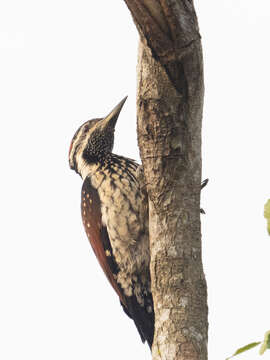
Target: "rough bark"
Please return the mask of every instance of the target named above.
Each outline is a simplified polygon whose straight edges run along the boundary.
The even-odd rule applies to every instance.
[[[150,236],[152,289],[155,311],[155,337],[152,349],[153,359],[172,360],[207,360],[207,293],[201,258],[200,203],[201,159],[201,125],[203,102],[203,64],[200,38],[196,16],[192,0],[124,0],[130,10],[141,37],[139,49],[137,106],[138,118],[138,140],[149,200],[149,226]]]

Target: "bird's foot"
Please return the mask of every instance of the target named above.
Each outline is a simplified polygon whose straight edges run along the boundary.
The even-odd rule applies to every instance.
[[[209,180],[208,178],[206,179],[203,181],[202,180],[201,186],[201,190],[208,184]],[[203,210],[201,207],[200,212],[201,214],[205,214],[204,208]]]

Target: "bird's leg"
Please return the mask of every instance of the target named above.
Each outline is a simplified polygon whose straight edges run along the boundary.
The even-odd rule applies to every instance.
[[[146,181],[144,174],[143,166],[141,165],[137,167],[136,173],[136,177],[139,183],[140,188],[142,192],[146,197],[148,196],[146,186],[147,186]]]

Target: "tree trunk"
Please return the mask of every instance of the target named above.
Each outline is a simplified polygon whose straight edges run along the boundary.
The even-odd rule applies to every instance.
[[[138,116],[138,139],[149,201],[149,223],[151,258],[150,266],[155,313],[155,337],[152,349],[153,359],[172,360],[207,360],[207,292],[201,257],[200,205],[201,161],[201,123],[204,91],[203,82],[203,65],[201,44],[196,15],[192,0],[124,0],[130,10],[141,37],[139,48],[137,108]]]

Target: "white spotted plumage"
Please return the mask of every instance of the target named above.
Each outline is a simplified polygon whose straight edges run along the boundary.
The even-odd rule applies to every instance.
[[[150,260],[149,247],[148,216],[148,203],[145,193],[141,188],[138,178],[140,167],[135,161],[112,153],[115,124],[125,99],[104,119],[96,119],[85,122],[74,136],[70,149],[69,156],[70,167],[80,174],[88,188],[83,186],[98,199],[100,215],[100,219],[95,222],[87,216],[94,213],[97,200],[92,203],[92,199],[88,192],[83,189],[82,196],[82,211],[83,221],[88,238],[91,239],[91,231],[97,236],[97,232],[105,228],[109,241],[109,248],[99,248],[103,246],[96,237],[92,246],[107,276],[120,298],[125,311],[134,321],[143,341],[147,339],[148,345],[152,346],[154,327],[154,316],[149,267]],[[108,269],[108,262],[113,266],[114,261],[117,268],[111,274]],[[93,231],[92,226],[96,227]]]

